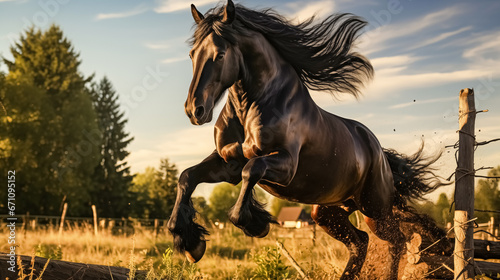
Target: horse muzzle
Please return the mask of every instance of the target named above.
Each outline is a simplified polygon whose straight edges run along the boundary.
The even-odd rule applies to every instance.
[[[205,106],[201,105],[194,107],[194,110],[190,110],[186,108],[186,113],[190,120],[193,125],[202,125],[211,121],[212,120],[213,112],[213,107],[208,110]]]

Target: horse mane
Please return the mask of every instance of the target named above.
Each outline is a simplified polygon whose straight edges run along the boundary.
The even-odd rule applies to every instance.
[[[354,43],[359,36],[359,32],[367,24],[364,20],[351,14],[334,14],[319,22],[315,20],[314,16],[300,23],[294,24],[270,8],[259,11],[249,9],[241,5],[236,5],[236,17],[232,24],[221,23],[224,7],[216,7],[209,10],[202,21],[198,24],[190,43],[196,45],[212,32],[225,39],[232,44],[237,44],[236,36],[240,34],[245,35],[250,30],[261,33],[287,62],[293,67],[303,83],[311,90],[327,91],[334,95],[339,92],[348,93],[358,97],[360,93],[359,87],[373,76],[373,68],[368,59],[353,50]]]

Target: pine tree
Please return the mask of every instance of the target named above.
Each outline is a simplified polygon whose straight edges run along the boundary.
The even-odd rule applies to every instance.
[[[132,180],[129,168],[125,159],[130,153],[125,149],[133,139],[129,134],[125,132],[125,125],[127,122],[119,108],[118,97],[109,80],[105,76],[99,83],[93,85],[92,93],[94,108],[97,114],[97,122],[101,133],[100,154],[100,160],[94,171],[93,179],[94,185],[92,196],[92,200],[98,209],[99,215],[103,215],[107,217],[127,217],[128,213],[127,206],[130,201],[130,195],[128,191]]]
[[[159,170],[156,175],[156,181],[158,192],[158,197],[160,201],[158,201],[159,207],[156,208],[159,210],[157,213],[152,213],[152,217],[157,218],[161,218],[170,217],[175,203],[176,195],[176,190],[178,179],[178,170],[175,164],[169,162],[168,158],[163,158],[160,162],[160,166]]]
[[[10,48],[14,61],[4,60],[9,69],[9,76],[14,79],[18,79],[21,77],[29,78],[33,84],[40,88],[45,90],[49,95],[64,95],[52,100],[60,102],[65,101],[63,96],[75,91],[83,90],[85,84],[90,81],[92,77],[85,79],[78,69],[81,62],[78,55],[71,43],[64,35],[61,29],[56,25],[52,25],[47,31],[43,32],[32,27],[27,30],[25,34],[21,35],[20,41]]]
[[[59,215],[63,200],[69,202],[68,215],[90,215],[90,199],[88,189],[90,179],[98,154],[97,146],[98,142],[97,125],[91,99],[84,85],[90,80],[77,71],[80,64],[79,56],[58,26],[54,25],[44,32],[32,28],[26,31],[15,45],[11,47],[12,61],[4,59],[8,72],[5,79],[4,102],[7,114],[0,119],[2,126],[1,136],[4,149],[2,153],[1,170],[5,168],[15,169],[19,175],[16,181],[17,196],[21,198],[18,202],[19,211],[35,214]]]

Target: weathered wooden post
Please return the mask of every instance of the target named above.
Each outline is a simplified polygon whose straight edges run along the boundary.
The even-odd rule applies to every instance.
[[[63,209],[60,222],[58,235],[59,239],[62,234],[64,226],[65,218],[67,210],[67,205],[68,207],[67,203],[64,203]]]
[[[472,89],[464,89],[460,91],[459,102],[459,139],[458,164],[455,175],[455,211],[454,218],[456,239],[454,253],[454,280],[466,280],[474,277],[474,262],[473,225],[471,221],[474,215],[474,157],[475,135],[475,122],[476,112],[474,98],[474,93]]]
[[[494,228],[495,223],[495,220],[493,216],[491,216],[490,219],[490,223],[488,231],[491,235],[487,236],[488,240],[495,241],[495,239],[492,235],[493,235],[494,235],[494,231],[495,227]]]
[[[94,205],[90,206],[92,207],[93,214],[94,228],[94,233],[96,237],[98,234],[98,228],[97,219],[96,206]]]
[[[156,245],[156,241],[158,233],[159,221],[158,219],[154,219],[154,242]]]

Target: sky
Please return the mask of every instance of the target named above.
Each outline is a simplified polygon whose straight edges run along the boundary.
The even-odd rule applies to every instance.
[[[272,8],[289,18],[300,21],[315,15],[320,19],[334,13],[347,12],[363,17],[368,23],[356,49],[369,58],[375,69],[375,78],[363,89],[363,95],[358,101],[346,95],[336,99],[327,93],[313,92],[313,97],[319,106],[334,114],[362,122],[374,132],[383,146],[407,153],[415,152],[424,139],[427,153],[445,152],[437,164],[439,176],[448,177],[456,168],[453,149],[445,149],[445,145],[453,145],[458,139],[458,95],[462,88],[474,88],[477,110],[489,109],[488,113],[477,114],[476,127],[477,142],[500,137],[500,4],[498,0],[467,1],[399,0],[382,0],[256,1],[243,0],[235,2],[250,8]],[[182,170],[199,162],[214,150],[213,129],[214,121],[200,127],[191,125],[183,110],[192,72],[187,40],[192,36],[194,22],[189,9],[191,2],[180,0],[133,1],[129,0],[38,0],[0,0],[0,55],[8,59],[12,58],[9,49],[23,31],[33,25],[44,30],[52,24],[58,24],[80,54],[82,62],[80,70],[86,77],[94,73],[97,80],[107,75],[118,92],[121,106],[128,120],[126,129],[135,138],[129,147],[130,155],[127,159],[133,173],[142,172],[148,166],[158,167],[161,158],[167,157]],[[500,141],[476,149],[475,168],[500,165]],[[226,3],[210,0],[192,0],[202,14],[215,5]],[[194,194],[208,196],[213,186],[203,185]],[[450,186],[442,190],[450,195],[454,188]],[[487,171],[478,171],[484,176]]]

